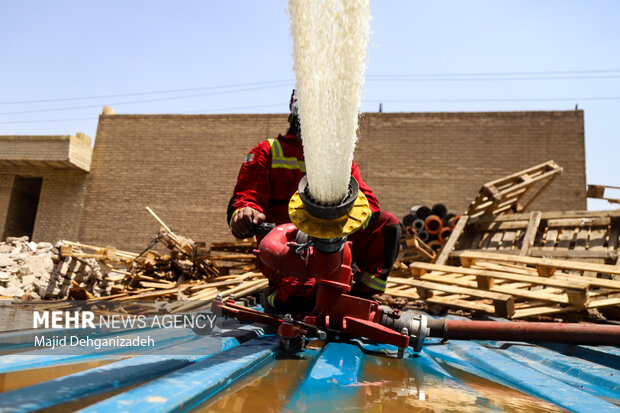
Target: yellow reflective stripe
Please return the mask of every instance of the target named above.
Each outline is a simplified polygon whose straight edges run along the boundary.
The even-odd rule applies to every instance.
[[[272,158],[271,167],[275,168],[292,169],[290,170],[298,169],[302,172],[306,172],[305,162],[299,160],[295,157],[287,157],[283,156],[283,150],[280,143],[277,139],[267,139],[270,145]]]
[[[362,229],[366,229],[368,226],[372,217],[372,212],[364,223],[363,222]]]
[[[275,141],[274,139],[274,144],[272,145],[272,149],[274,152],[274,157],[279,159],[282,158],[283,154],[283,151],[280,142],[276,139]]]
[[[275,299],[277,295],[277,290],[275,290],[275,291],[268,295],[267,300],[269,304],[271,307],[275,307]]]
[[[302,172],[306,173],[306,167],[304,161],[300,161],[295,158],[290,158],[286,159],[275,159],[277,160],[272,159],[272,163],[271,168],[281,168],[295,170],[293,169],[298,169]]]
[[[387,282],[381,279],[366,272],[363,272],[359,278],[362,283],[371,288],[383,292],[386,290]]]

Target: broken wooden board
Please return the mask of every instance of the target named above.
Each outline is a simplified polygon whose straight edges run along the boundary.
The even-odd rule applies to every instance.
[[[451,256],[460,258],[461,257],[471,260],[478,260],[508,262],[523,264],[544,268],[548,268],[583,271],[588,271],[605,274],[620,275],[620,266],[575,261],[519,256],[507,254],[501,254],[488,252],[472,251],[454,251]]]
[[[473,297],[492,300],[494,308],[494,313],[500,316],[510,318],[514,312],[514,299],[510,295],[464,287],[416,279],[411,279],[391,277],[390,281],[394,283],[416,287],[419,296],[423,296],[427,295],[426,290],[432,291],[435,290],[457,294],[461,294]],[[411,265],[424,264],[425,263],[415,263]]]
[[[605,200],[611,203],[616,203],[620,204],[620,199],[605,197],[605,189],[614,189],[619,190],[620,188],[615,186],[592,185],[588,185],[586,196],[588,198],[592,198]]]
[[[462,215],[459,219],[446,243],[445,243],[438,256],[436,257],[435,262],[439,264],[445,264],[450,254],[454,249],[465,228],[467,223],[469,219],[469,215]]]
[[[527,299],[573,305],[584,309],[589,299],[588,284],[571,280],[561,280],[506,272],[484,270],[473,268],[446,266],[421,263],[412,263],[411,267],[414,275],[420,278],[433,276],[435,281],[440,281],[441,277],[434,272],[453,274],[465,274],[477,276],[476,286],[481,290],[487,290],[500,292]],[[502,285],[494,285],[495,278],[529,284],[529,287],[534,286],[549,287],[562,290],[562,295],[547,292],[544,288],[536,291],[532,291],[526,288],[518,288]],[[427,275],[426,271],[434,271]],[[447,278],[445,282],[452,282]]]
[[[552,160],[487,183],[486,182],[480,190],[478,195],[471,204],[466,214],[473,218],[481,216],[496,215],[509,211],[518,212],[528,208],[562,171],[561,167]],[[534,187],[538,187],[537,191],[533,191]],[[528,194],[531,195],[526,199]]]
[[[558,306],[538,305],[536,306],[520,308],[516,309],[512,319],[524,318],[543,315],[556,314],[583,310],[581,308],[573,306]],[[607,307],[620,306],[620,298],[616,297],[617,298],[608,298],[593,300],[590,301],[586,307],[586,309],[595,309]]]
[[[419,260],[428,261],[432,261],[436,255],[435,251],[415,235],[406,238],[401,242],[402,248],[399,254],[398,261],[415,261]]]

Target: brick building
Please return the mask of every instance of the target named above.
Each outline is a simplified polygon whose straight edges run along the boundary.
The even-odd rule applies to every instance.
[[[89,159],[88,137],[0,137],[0,235],[16,235],[16,219],[34,222],[32,233],[35,241],[55,241],[62,238],[98,245],[113,245],[122,250],[141,251],[158,232],[159,226],[145,210],[148,205],[174,230],[197,241],[225,240],[231,238],[225,222],[225,212],[240,165],[248,151],[259,141],[284,132],[287,126],[285,114],[219,115],[117,115],[105,110],[100,119],[90,165],[76,161],[77,153]],[[586,209],[586,196],[583,110],[546,112],[433,113],[366,113],[361,116],[359,137],[355,157],[365,180],[375,191],[383,208],[392,211],[402,218],[412,204],[444,202],[451,211],[464,211],[483,183],[551,159],[564,168],[564,172],[532,206],[538,209]],[[33,155],[45,142],[48,147],[39,157]]]

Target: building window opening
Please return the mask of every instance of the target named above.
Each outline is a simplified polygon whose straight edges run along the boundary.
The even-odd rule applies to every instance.
[[[3,236],[3,240],[9,237],[16,237],[27,236],[32,240],[33,233],[39,201],[43,178],[34,178],[15,176],[5,224],[5,230]]]

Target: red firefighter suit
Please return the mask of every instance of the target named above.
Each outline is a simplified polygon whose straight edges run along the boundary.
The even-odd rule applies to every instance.
[[[228,222],[230,227],[234,215],[246,206],[264,214],[267,222],[273,222],[277,225],[290,222],[288,214],[288,204],[291,197],[297,190],[299,182],[306,172],[301,138],[288,134],[274,139],[269,139],[260,143],[250,151],[241,167],[236,185],[228,209]],[[357,165],[353,161],[351,174],[357,181],[361,190],[368,199],[372,215],[362,228],[348,237],[352,244],[353,267],[355,276],[355,283],[352,294],[367,297],[385,290],[387,277],[398,252],[400,233],[400,225],[398,219],[391,213],[380,210],[378,201],[372,190],[362,179]],[[307,298],[313,294],[315,280],[303,281],[283,275],[270,279],[270,293],[268,297],[268,304],[274,307],[279,304],[287,303],[291,297]]]

